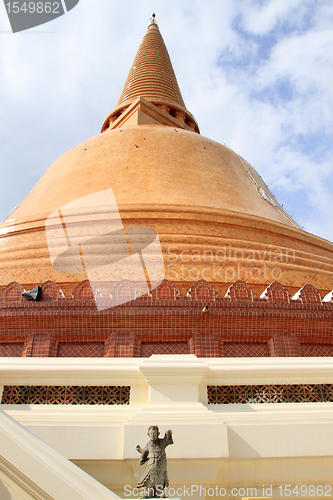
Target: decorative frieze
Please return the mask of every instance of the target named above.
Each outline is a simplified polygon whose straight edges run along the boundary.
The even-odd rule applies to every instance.
[[[129,404],[130,396],[130,386],[4,386],[1,403],[4,404],[44,404],[67,405],[120,405]]]
[[[240,404],[263,403],[299,403],[322,402],[333,402],[333,384],[295,384],[291,385],[243,385],[235,386],[207,386],[208,404]]]

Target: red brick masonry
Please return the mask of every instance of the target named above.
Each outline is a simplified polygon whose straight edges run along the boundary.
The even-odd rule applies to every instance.
[[[268,288],[265,298],[255,298],[250,286],[240,280],[231,286],[226,297],[218,298],[212,285],[201,280],[191,286],[187,297],[180,297],[176,287],[172,283],[165,281],[153,291],[151,297],[142,297],[114,307],[112,299],[102,298],[111,307],[101,311],[97,310],[89,282],[85,281],[76,286],[70,298],[64,298],[59,286],[51,282],[43,283],[43,298],[39,303],[20,298],[23,288],[17,283],[10,283],[0,293],[0,356],[33,357],[146,357],[154,353],[167,354],[193,353],[200,357],[318,356],[333,356],[333,301],[323,302],[317,290],[311,284],[303,287],[298,300],[291,300],[288,291],[277,282]],[[205,305],[209,310],[203,312]]]

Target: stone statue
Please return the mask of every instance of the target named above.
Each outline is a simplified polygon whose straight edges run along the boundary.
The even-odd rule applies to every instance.
[[[160,433],[158,426],[150,426],[148,429],[148,435],[150,439],[144,448],[141,448],[138,444],[136,447],[137,451],[141,454],[140,466],[144,464],[148,461],[147,467],[142,477],[137,486],[140,488],[145,486],[146,492],[143,498],[152,498],[165,497],[164,489],[169,486],[165,448],[169,445],[173,443],[172,434],[172,430],[167,430],[163,439],[158,438]]]

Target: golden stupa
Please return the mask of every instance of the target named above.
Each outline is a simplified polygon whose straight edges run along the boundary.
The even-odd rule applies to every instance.
[[[236,153],[227,147],[201,136],[196,121],[185,106],[167,50],[157,25],[153,20],[144,36],[116,107],[109,113],[103,124],[101,133],[72,148],[51,165],[22,203],[15,209],[1,226],[0,287],[16,280],[27,289],[49,280],[57,282],[68,297],[75,285],[85,279],[84,273],[65,273],[55,270],[51,265],[45,233],[45,219],[55,210],[77,199],[109,188],[113,191],[124,226],[140,225],[153,227],[158,233],[164,256],[165,278],[174,283],[184,296],[193,282],[203,279],[213,284],[222,297],[231,284],[240,279],[250,284],[258,297],[273,281],[278,281],[293,294],[307,283],[315,286],[323,296],[333,288],[333,244],[302,230],[285,211],[253,168]]]

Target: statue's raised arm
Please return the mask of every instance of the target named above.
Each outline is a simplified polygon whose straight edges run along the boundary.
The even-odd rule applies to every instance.
[[[171,430],[167,430],[163,439],[165,442],[165,446],[169,446],[167,445],[173,444],[172,432]]]

